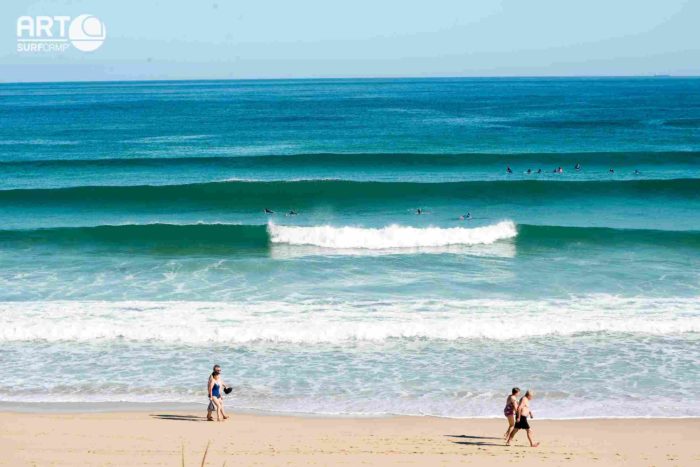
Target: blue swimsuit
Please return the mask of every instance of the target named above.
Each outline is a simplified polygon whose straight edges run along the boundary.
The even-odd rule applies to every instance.
[[[218,398],[222,397],[221,396],[220,391],[220,387],[219,383],[214,383],[213,387],[212,388],[212,396]]]

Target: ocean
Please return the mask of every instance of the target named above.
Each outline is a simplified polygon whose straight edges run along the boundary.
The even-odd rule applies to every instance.
[[[222,364],[224,380],[234,387],[228,409],[360,416],[387,414],[432,415],[450,417],[499,417],[512,386],[536,391],[533,407],[539,418],[700,416],[697,395],[700,372],[700,78],[642,78],[392,79],[211,81],[0,84],[0,404],[7,406],[77,403],[88,410],[110,404],[187,404],[205,409],[207,377],[214,363]]]

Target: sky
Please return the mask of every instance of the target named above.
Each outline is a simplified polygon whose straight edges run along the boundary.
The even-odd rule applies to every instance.
[[[16,0],[0,2],[0,82],[33,81],[292,78],[485,76],[555,76],[700,75],[700,0],[253,0],[245,1],[207,0],[64,0],[44,1]],[[82,52],[72,47],[62,52],[17,52],[17,17],[39,15],[76,17],[88,13],[101,19],[107,31],[103,45],[93,52]]]

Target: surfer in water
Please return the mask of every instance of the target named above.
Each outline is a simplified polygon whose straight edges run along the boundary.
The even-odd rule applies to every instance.
[[[543,173],[542,172],[542,169],[540,168],[539,168],[536,173],[539,174]]]
[[[581,169],[581,167],[580,163],[577,163],[575,166],[575,170],[578,171],[582,170]]]
[[[286,214],[289,216],[299,215],[297,214],[299,213],[294,210],[291,210]]]
[[[417,208],[415,213],[417,214],[415,215],[420,215],[424,213],[424,212],[421,208]]]
[[[615,172],[613,168],[610,168],[609,171],[609,173],[614,174]]]
[[[634,174],[635,175],[641,175],[641,172],[637,169],[635,169]]]
[[[509,167],[511,166],[507,166],[507,172],[508,174],[512,174],[513,172],[511,168]]]
[[[529,167],[526,172],[526,174],[530,175],[532,172],[532,171]]]
[[[471,220],[472,218],[471,214],[472,213],[468,212],[464,215],[462,215],[458,218],[461,220]]]
[[[266,214],[274,214],[274,211],[271,210],[267,208],[265,208],[264,211]]]
[[[526,430],[527,436],[531,447],[538,447],[540,443],[539,442],[535,443],[532,436],[533,435],[533,431],[528,422],[528,417],[532,419],[534,415],[530,408],[530,402],[534,395],[534,391],[528,390],[523,398],[521,398],[516,411],[516,422],[512,431],[506,443],[507,446],[509,446],[517,432],[522,429]]]

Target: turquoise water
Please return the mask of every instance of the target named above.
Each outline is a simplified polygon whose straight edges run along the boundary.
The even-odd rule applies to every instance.
[[[553,418],[617,416],[700,416],[695,394],[700,371],[700,79],[640,78],[636,79],[481,79],[248,81],[27,84],[0,84],[0,343],[0,402],[63,402],[204,403],[208,368],[219,362],[235,390],[227,405],[238,408],[317,413],[372,414],[392,413],[452,416],[500,416],[505,393],[514,385],[536,389],[538,416]],[[26,393],[26,372],[39,373],[40,389]]]

